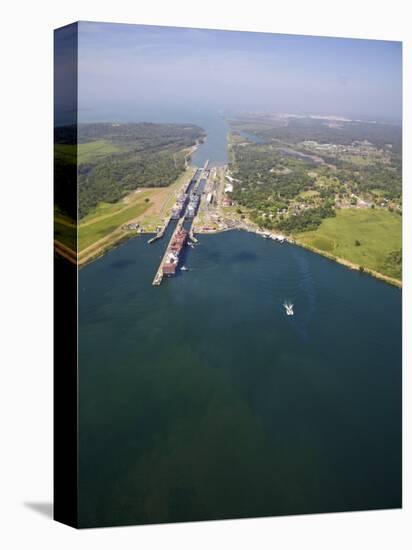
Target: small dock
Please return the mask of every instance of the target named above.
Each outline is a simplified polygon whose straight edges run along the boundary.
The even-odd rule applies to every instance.
[[[195,243],[199,242],[198,241],[198,240],[194,235],[193,226],[192,226],[189,233],[189,237],[190,241],[194,242]]]
[[[162,238],[163,238],[164,235],[170,222],[170,217],[169,217],[162,228],[155,236],[148,240],[149,245],[150,244]]]

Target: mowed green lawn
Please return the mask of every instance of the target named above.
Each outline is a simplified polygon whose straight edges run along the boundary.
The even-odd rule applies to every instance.
[[[373,209],[344,209],[336,211],[336,217],[325,219],[317,230],[296,234],[296,240],[351,262],[401,280],[401,271],[400,266],[395,266],[389,257],[390,253],[400,251],[402,244],[402,216],[385,210]]]
[[[99,220],[101,217],[112,216],[118,212],[122,211],[127,205],[121,200],[115,203],[100,203],[95,207],[85,216],[81,220],[81,224],[89,223],[93,223]],[[144,198],[143,193],[141,198]]]
[[[90,218],[87,224],[80,224],[78,236],[78,250],[81,251],[108,235],[117,229],[123,224],[139,216],[147,210],[151,204],[150,202],[145,202],[143,194],[142,195],[141,200],[137,201],[117,212],[115,210],[112,215],[105,216],[101,219],[97,218],[95,222],[90,222]],[[113,209],[118,208],[118,204],[115,204]]]
[[[78,144],[77,159],[76,161],[76,146],[65,144],[55,144],[55,155],[65,162],[68,163],[74,163],[78,162],[79,164],[86,163],[122,150],[121,148],[105,140],[97,140],[89,142]]]
[[[105,140],[97,140],[90,142],[86,143],[82,143],[78,145],[78,160],[79,164],[83,163],[121,151],[121,147],[119,147]]]

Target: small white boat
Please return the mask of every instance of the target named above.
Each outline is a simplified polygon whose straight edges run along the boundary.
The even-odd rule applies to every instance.
[[[286,314],[289,316],[294,316],[293,305],[294,304],[285,302],[283,305],[286,311]]]
[[[188,268],[186,266],[182,266],[181,269],[181,271],[188,271]]]

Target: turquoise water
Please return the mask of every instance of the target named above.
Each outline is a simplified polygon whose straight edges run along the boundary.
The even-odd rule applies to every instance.
[[[146,237],[135,238],[79,271],[79,444],[79,513],[81,526],[113,525],[401,507],[401,291],[293,245],[276,243],[245,232],[233,232],[200,237],[197,248],[187,250],[183,263],[190,269],[158,287],[150,286],[167,241],[148,245]],[[295,315],[289,318],[281,305],[286,298],[295,304]]]

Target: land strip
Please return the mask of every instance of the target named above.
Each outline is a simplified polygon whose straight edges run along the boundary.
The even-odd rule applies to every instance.
[[[139,234],[153,233],[165,224],[170,215],[172,207],[180,190],[184,187],[194,174],[195,168],[190,167],[170,186],[166,187],[138,189],[130,194],[121,201],[112,205],[100,204],[79,224],[79,251],[78,260],[80,266],[91,261],[119,243]]]
[[[365,268],[362,266],[349,261],[324,251],[299,240],[293,240],[292,243],[307,249],[313,252],[323,256],[353,270],[356,270],[365,273],[392,285],[401,288],[402,286],[402,281],[398,279],[391,277],[385,275],[375,270],[369,268]]]

